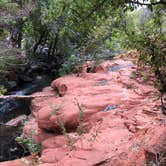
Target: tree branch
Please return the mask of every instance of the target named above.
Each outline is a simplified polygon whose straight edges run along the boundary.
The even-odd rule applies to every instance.
[[[89,18],[92,14],[100,9],[104,4],[107,0],[103,0],[101,3],[97,3],[93,9],[92,7],[92,9],[88,15],[87,14],[86,18]]]
[[[146,2],[141,2],[138,0],[126,0],[125,3],[130,3],[135,4],[148,6],[149,5],[157,5],[161,4],[166,5],[166,1],[162,0],[156,2],[144,3]]]

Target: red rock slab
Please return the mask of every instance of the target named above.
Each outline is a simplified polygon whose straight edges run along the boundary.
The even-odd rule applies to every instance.
[[[143,165],[148,162],[152,160],[155,162],[155,154],[159,153],[160,155],[165,152],[165,146],[164,144],[166,136],[162,135],[166,132],[165,127],[161,126],[160,129],[162,130],[158,131],[157,126],[155,128],[155,126],[148,130],[147,129],[147,134],[143,131],[139,132],[135,135],[131,135],[131,136],[127,138],[122,134],[122,136],[118,142],[117,135],[117,134],[121,135],[121,133],[118,133],[118,128],[116,131],[115,129],[114,137],[110,136],[111,134],[110,132],[104,133],[106,132],[102,132],[101,134],[103,138],[98,137],[96,142],[95,142],[93,146],[94,150],[100,148],[102,152],[104,151],[106,155],[106,160],[104,155],[103,157],[102,155],[102,159],[99,160],[101,162],[97,162],[98,158],[97,157],[95,158],[97,163],[106,163],[102,165],[117,165],[121,166],[126,165],[124,166],[139,165]],[[74,163],[72,162],[76,160],[75,159],[72,155],[72,160],[68,161],[70,159],[65,159],[61,162],[68,163]],[[85,161],[82,165],[87,165],[89,166],[92,165]],[[147,153],[153,154],[152,156],[148,156]],[[86,154],[86,150],[84,150],[83,154]],[[91,156],[92,155],[89,150],[89,156]],[[153,134],[155,134],[155,137],[152,137]],[[143,137],[144,133],[145,135],[147,136]],[[102,144],[107,144],[107,146],[106,146]],[[72,152],[76,154],[78,153],[76,152]],[[146,147],[147,144],[149,148]],[[90,157],[90,159],[88,161],[92,159]],[[92,152],[93,154],[93,149]]]
[[[46,149],[42,151],[41,161],[44,163],[56,163],[61,160],[63,159],[66,154],[66,149],[60,148],[54,148],[56,149],[49,148],[51,149]]]
[[[33,166],[33,165],[31,161],[32,160],[28,158],[24,158],[22,159],[18,159],[9,161],[3,162],[0,163],[0,166]]]
[[[48,133],[38,127],[36,120],[34,117],[31,117],[28,122],[26,122],[25,126],[23,128],[23,136],[33,138],[35,142],[40,144],[42,141],[51,137],[55,135],[51,133]]]
[[[39,92],[33,93],[35,94],[33,95],[40,96],[41,94],[46,97],[37,97],[32,100],[31,104],[32,114],[33,116],[37,116],[38,109],[39,111],[43,106],[49,104],[46,102],[48,98],[50,98],[48,99],[54,98],[58,96],[57,92],[52,89],[51,87],[46,87],[48,88],[43,89],[43,92]]]
[[[58,136],[54,136],[44,140],[43,142],[42,140],[42,149],[48,149],[51,148],[49,149],[54,148],[54,149],[57,148],[62,147],[67,144],[66,138],[62,135]]]
[[[42,138],[40,140],[42,148],[41,158],[44,164],[49,164],[57,166],[92,166],[96,165],[119,166],[143,166],[150,160],[152,160],[156,153],[164,151],[164,147],[166,127],[166,118],[160,115],[161,110],[159,109],[159,100],[155,100],[157,95],[156,91],[153,86],[145,83],[141,84],[136,80],[130,78],[131,72],[136,69],[134,66],[126,68],[131,62],[130,60],[114,59],[116,60],[103,62],[101,65],[102,69],[97,73],[84,73],[79,77],[75,75],[71,75],[59,78],[52,82],[52,87],[63,84],[66,85],[67,89],[62,97],[50,97],[43,99],[34,99],[32,102],[35,109],[36,129],[38,128],[38,138]],[[79,126],[79,119],[80,113],[78,107],[78,102],[83,110],[83,117],[82,126],[87,130],[80,136],[77,130]],[[63,130],[58,122],[60,120],[62,121],[66,130],[64,135],[56,131]],[[110,67],[115,66],[118,68],[121,64],[125,68],[119,68],[118,71],[110,71]],[[72,144],[72,150],[68,140],[67,136],[71,138]],[[45,136],[44,133],[50,134],[50,137]],[[49,88],[47,92],[48,94],[50,89]]]
[[[99,164],[100,162],[106,160],[107,158],[107,154],[102,152],[103,151],[94,150],[88,151],[90,150],[84,151],[86,150],[76,150],[76,152],[75,150],[73,154],[71,151],[71,154],[63,158],[63,160],[62,160],[57,163],[56,162],[57,166],[67,166],[65,165],[72,166],[78,165],[81,166],[91,166]]]
[[[37,166],[55,166],[55,164],[45,163],[44,164],[40,164]]]
[[[62,82],[64,84],[68,87],[68,92],[66,92],[66,96],[58,98],[53,99],[49,99],[46,101],[47,105],[42,108],[38,111],[38,116],[37,116],[39,128],[51,130],[57,130],[61,128],[58,125],[57,120],[60,119],[62,120],[66,128],[76,128],[78,125],[78,120],[79,114],[78,107],[76,103],[76,99],[84,108],[84,115],[85,119],[89,116],[105,109],[107,106],[112,104],[117,105],[121,105],[123,104],[128,105],[132,104],[134,105],[140,102],[134,99],[142,98],[136,94],[130,91],[126,90],[128,92],[124,93],[125,88],[121,88],[121,84],[116,83],[116,79],[112,81],[112,75],[99,74],[96,78],[95,74],[88,74],[83,78],[72,76],[68,76],[60,78],[52,82],[52,86],[58,82]],[[51,102],[58,106],[62,104],[64,106],[59,110],[53,114],[53,109],[48,103],[52,103]],[[126,93],[130,97],[126,98]]]

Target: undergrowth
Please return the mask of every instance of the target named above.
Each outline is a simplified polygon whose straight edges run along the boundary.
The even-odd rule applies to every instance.
[[[15,139],[18,144],[23,147],[24,151],[27,152],[27,150],[30,154],[34,154],[36,155],[40,154],[41,150],[41,145],[36,143],[35,142],[33,138],[33,135],[29,136],[31,137],[27,137],[27,138],[22,135],[18,137],[15,138],[17,139]],[[31,132],[32,134],[33,134],[33,132]]]

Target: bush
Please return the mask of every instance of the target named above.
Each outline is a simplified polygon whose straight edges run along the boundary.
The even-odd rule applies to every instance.
[[[71,55],[66,61],[63,65],[62,63],[62,66],[59,70],[59,75],[62,76],[69,74],[73,71],[75,67],[80,65],[84,63],[82,62],[85,61],[78,56],[77,58],[75,55]]]
[[[0,96],[4,95],[7,91],[7,90],[4,86],[0,85]]]
[[[20,145],[26,150],[24,151],[29,150],[27,151],[31,153],[29,154],[39,154],[41,151],[41,147],[38,143],[37,145],[32,138],[24,138],[23,136],[19,136],[21,137],[18,137],[15,139],[18,143]]]
[[[25,57],[21,55],[21,51],[17,49],[5,49],[7,50],[2,50],[4,51],[0,52],[0,70],[5,72],[6,70],[10,70],[14,68],[14,69],[26,64],[26,60],[27,61]]]

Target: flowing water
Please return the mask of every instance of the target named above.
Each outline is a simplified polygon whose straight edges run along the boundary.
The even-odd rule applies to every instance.
[[[17,99],[12,98],[8,99],[0,99],[0,162],[5,161],[16,159],[25,156],[29,154],[28,152],[25,152],[24,148],[17,144],[16,140],[14,139],[22,133],[22,125],[20,124],[16,126],[8,125],[7,121],[8,122],[13,119],[16,118],[21,115],[29,115],[31,112],[30,107],[30,103],[31,103],[30,99]],[[10,92],[9,96],[10,95],[29,95],[35,92],[39,91],[43,88],[49,85],[52,79],[53,78],[51,78],[47,76],[38,76],[33,82],[26,84],[17,91],[13,92]]]

